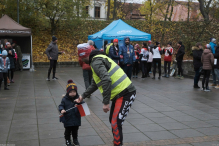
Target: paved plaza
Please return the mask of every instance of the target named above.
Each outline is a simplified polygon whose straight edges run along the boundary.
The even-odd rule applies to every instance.
[[[186,79],[182,80],[171,78],[162,78],[162,80],[147,78],[144,80],[140,79],[132,79],[132,80],[137,89],[137,96],[130,112],[124,123],[123,129],[125,146],[147,146],[166,145],[171,146],[175,145],[180,146],[219,146],[219,90],[212,89],[212,92],[203,92],[193,88],[193,79]],[[65,145],[63,124],[59,122],[59,114],[57,108],[61,101],[63,93],[65,95],[65,88],[68,79],[72,79],[77,84],[80,95],[85,89],[81,67],[66,67],[57,69],[57,76],[60,80],[46,82],[47,68],[36,68],[35,72],[24,71],[22,72],[15,72],[14,83],[9,87],[10,91],[0,90],[0,146],[7,143],[11,146],[63,146]],[[79,130],[79,141],[82,146],[113,146],[111,129],[108,118],[109,114],[104,113],[102,109],[102,97],[99,91],[96,91],[91,98],[86,100],[91,111],[91,115],[82,118],[82,125]]]

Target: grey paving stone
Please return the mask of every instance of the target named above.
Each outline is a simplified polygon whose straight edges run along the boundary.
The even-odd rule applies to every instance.
[[[206,135],[219,135],[219,128],[217,127],[209,127],[207,128],[197,128],[196,130]]]
[[[141,133],[131,133],[129,134],[124,134],[123,137],[123,141],[124,143],[131,142],[135,142],[146,141],[150,140],[150,139]]]
[[[7,144],[11,145],[9,144],[15,144],[15,146],[39,146],[39,141],[37,140],[28,140],[26,141],[9,141]]]
[[[13,120],[12,121],[12,125],[18,125],[16,126],[23,125],[37,125],[37,119],[31,119],[23,118],[25,119]]]
[[[130,124],[135,125],[140,125],[145,124],[154,123],[154,122],[146,118],[142,119],[127,119],[126,122],[127,120]]]
[[[185,125],[178,122],[172,122],[168,123],[160,123],[159,125],[164,128],[168,130],[184,129],[189,129],[189,127]]]
[[[205,135],[195,130],[191,129],[183,129],[181,130],[171,130],[170,132],[177,136],[181,138],[192,137],[196,137],[203,136]]]
[[[123,133],[138,133],[141,131],[139,130],[133,126],[129,125],[130,126],[124,126],[122,127],[123,131]]]
[[[0,132],[0,141],[5,142],[7,141],[8,132],[6,133]]]
[[[218,146],[219,144],[219,142],[217,141],[211,141],[213,142],[208,142],[196,143],[192,143],[193,146]]]
[[[9,136],[8,141],[14,141],[29,140],[38,140],[38,132],[36,131],[30,131],[32,132],[18,133],[9,133]]]
[[[157,124],[148,124],[144,125],[135,125],[136,128],[143,132],[150,131],[165,131],[165,129]]]
[[[98,135],[94,129],[93,128],[89,128],[83,129],[84,128],[79,128],[78,135],[81,136],[94,136]]]
[[[38,125],[39,132],[40,131],[46,131],[49,130],[47,131],[58,130],[62,130],[64,128],[62,123],[58,123],[57,125],[57,123],[53,124],[49,123],[51,124],[42,124]]]
[[[34,131],[32,132],[37,131],[37,125],[17,125],[13,124],[12,126],[11,124],[10,133],[10,134],[21,133],[30,132]]]
[[[163,114],[158,112],[155,112],[151,113],[142,113],[142,115],[148,118],[153,118],[159,117],[163,117],[167,116]]]
[[[177,122],[177,121],[169,117],[157,117],[153,118],[148,118],[151,120],[155,122],[156,123],[166,123],[173,122]]]
[[[170,118],[174,118],[172,119],[176,120],[180,122],[187,121],[197,121],[199,120],[193,117],[188,115],[184,115],[186,116],[173,116]]]
[[[48,131],[39,131],[39,136],[40,140],[43,139],[48,139],[59,138],[63,138],[64,136],[64,127],[62,130],[58,130]]]
[[[212,127],[213,125],[207,123],[207,121],[203,122],[205,121],[192,121],[188,122],[181,122],[184,124],[192,128],[199,128],[208,127]]]
[[[144,132],[144,134],[148,137],[153,140],[157,140],[170,139],[174,139],[178,138],[178,137],[167,131],[159,131],[157,132]]]

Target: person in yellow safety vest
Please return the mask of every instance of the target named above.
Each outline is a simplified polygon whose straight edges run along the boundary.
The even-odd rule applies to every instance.
[[[107,56],[109,56],[109,52],[110,48],[113,44],[113,40],[110,41],[112,42],[106,45],[106,49],[105,52]]]
[[[114,146],[121,146],[123,143],[123,139],[122,126],[127,115],[136,97],[136,90],[134,86],[131,81],[120,67],[111,59],[104,54],[106,53],[96,50],[91,51],[93,52],[87,52],[85,48],[83,49],[78,45],[78,53],[81,60],[90,65],[92,70],[93,76],[92,83],[84,93],[75,101],[79,103],[98,89],[99,89],[102,94],[103,98],[103,110],[106,114],[110,109],[110,114],[109,118],[112,128],[114,139]],[[110,107],[110,99],[112,101],[111,110]]]

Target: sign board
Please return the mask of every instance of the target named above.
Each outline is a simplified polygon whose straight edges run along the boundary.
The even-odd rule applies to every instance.
[[[22,59],[23,69],[30,69],[30,60],[31,62],[30,58],[30,54],[21,54],[23,55]]]

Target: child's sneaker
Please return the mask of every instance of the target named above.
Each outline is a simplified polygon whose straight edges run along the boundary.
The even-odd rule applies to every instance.
[[[135,78],[135,75],[133,75],[133,78]]]
[[[66,140],[66,146],[74,146],[71,144],[71,140]]]
[[[211,91],[208,86],[205,90],[205,92],[210,92]]]
[[[217,89],[219,89],[219,85],[218,85],[214,87]]]
[[[180,79],[181,78],[178,74],[175,78],[176,79]]]
[[[73,139],[73,144],[76,146],[80,146],[80,145],[78,141],[78,139]]]
[[[48,81],[50,81],[50,78],[45,79]]]
[[[53,77],[52,80],[58,80],[58,78],[57,77]]]
[[[205,91],[205,87],[200,90]]]
[[[183,80],[184,78],[185,77],[181,76],[180,79]]]

